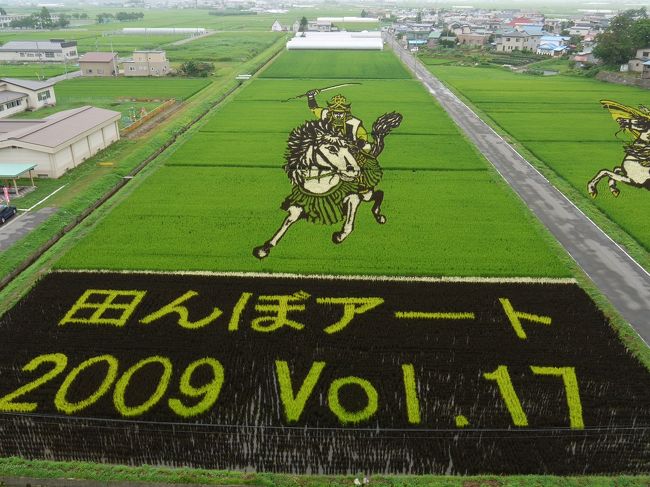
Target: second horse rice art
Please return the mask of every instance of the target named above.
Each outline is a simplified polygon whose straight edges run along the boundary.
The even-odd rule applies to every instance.
[[[296,98],[306,97],[309,108],[317,119],[305,122],[290,133],[287,144],[284,169],[292,185],[292,191],[280,207],[288,213],[280,227],[271,238],[253,250],[253,255],[259,259],[266,258],[292,225],[302,219],[314,223],[330,225],[343,223],[341,229],[332,233],[332,241],[337,244],[342,242],[353,232],[357,208],[363,202],[372,202],[371,211],[377,223],[383,224],[387,221],[381,210],[384,192],[376,188],[384,175],[377,157],[383,152],[385,137],[402,123],[402,115],[395,112],[386,113],[376,119],[369,135],[360,119],[351,114],[351,105],[345,97],[339,94],[332,97],[327,103],[327,107],[320,107],[315,98],[320,92],[340,87],[336,86],[312,90]]]

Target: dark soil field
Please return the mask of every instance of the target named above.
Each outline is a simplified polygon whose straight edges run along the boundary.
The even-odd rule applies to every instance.
[[[445,282],[433,279],[298,278],[285,276],[82,273],[50,273],[0,322],[0,455],[45,459],[71,459],[113,463],[150,464],[305,473],[346,473],[350,472],[470,474],[485,473],[568,474],[635,473],[650,468],[648,371],[624,349],[605,317],[578,286],[569,280]]]

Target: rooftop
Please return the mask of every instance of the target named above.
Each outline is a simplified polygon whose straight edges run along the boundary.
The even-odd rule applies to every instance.
[[[40,120],[32,120],[25,127],[8,131],[2,126],[6,123],[14,124],[10,121],[0,121],[0,147],[21,142],[51,148],[55,148],[92,128],[110,121],[118,120],[121,116],[120,112],[89,106],[84,106],[80,108],[62,111]]]
[[[117,56],[115,53],[109,52],[89,52],[80,57],[79,62],[112,62]]]
[[[0,82],[5,82],[5,83],[17,86],[35,91],[47,88],[52,86],[57,82],[47,80],[45,81],[40,81],[28,80],[12,78],[0,78]]]
[[[28,95],[24,93],[20,93],[7,90],[5,91],[0,91],[0,103],[5,103],[27,97]]]

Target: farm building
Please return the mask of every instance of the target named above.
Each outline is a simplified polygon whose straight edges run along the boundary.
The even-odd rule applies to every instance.
[[[37,81],[8,78],[0,78],[0,118],[7,117],[23,111],[33,111],[46,106],[56,105],[56,100],[53,87],[55,83],[46,81]]]
[[[118,122],[121,116],[119,112],[88,106],[63,111],[42,119],[0,120],[0,165],[22,163],[36,164],[35,172],[40,177],[58,178],[68,170],[73,168],[119,139]]]
[[[133,58],[123,61],[124,76],[154,76],[158,77],[167,75],[170,71],[170,64],[166,57],[165,51],[155,50],[149,51],[139,50],[133,52]]]
[[[88,52],[79,59],[79,65],[82,75],[90,77],[117,76],[119,73],[117,58],[117,54],[109,52]]]
[[[317,50],[321,49],[358,50],[383,50],[383,43],[380,32],[332,32],[328,33],[316,32],[308,32],[303,36],[301,32],[287,42],[286,47],[289,50]]]
[[[286,30],[278,20],[274,20],[276,21],[272,24],[271,29],[272,32],[280,32]]]
[[[6,43],[0,47],[0,61],[15,62],[35,61],[44,62],[64,62],[78,59],[77,45],[77,41],[66,41],[59,39],[52,39],[48,41],[11,41]]]

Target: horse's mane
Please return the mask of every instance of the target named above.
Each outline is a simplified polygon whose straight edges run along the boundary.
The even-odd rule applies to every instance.
[[[314,160],[315,156],[314,149],[319,146],[328,143],[334,144],[340,146],[348,146],[349,142],[342,136],[336,132],[329,121],[325,120],[315,120],[311,121],[307,121],[298,127],[292,130],[289,136],[285,153],[285,159],[286,163],[283,167],[292,183],[297,184],[304,184],[304,171],[314,164]]]

